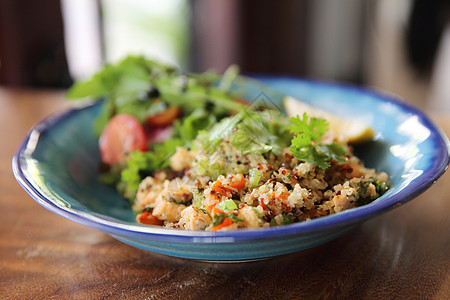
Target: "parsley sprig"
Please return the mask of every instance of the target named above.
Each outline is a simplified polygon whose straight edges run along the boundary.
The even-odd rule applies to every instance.
[[[330,159],[340,162],[345,162],[345,156],[348,152],[347,147],[336,142],[329,144],[325,144],[320,141],[329,128],[329,124],[325,119],[310,117],[305,113],[304,113],[301,119],[299,116],[293,117],[289,120],[291,124],[289,127],[290,132],[295,135],[291,142],[290,150],[293,156],[302,161],[305,161],[323,169],[330,167]]]

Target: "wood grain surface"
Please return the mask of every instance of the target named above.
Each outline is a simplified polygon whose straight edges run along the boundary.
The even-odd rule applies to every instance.
[[[413,201],[379,217],[372,219],[342,237],[312,249],[268,260],[236,264],[215,264],[172,258],[150,253],[124,244],[97,230],[74,223],[50,212],[33,201],[12,177],[11,159],[27,130],[34,124],[50,114],[68,107],[62,92],[6,89],[0,87],[0,135],[2,139],[0,150],[0,299],[46,299],[50,298],[91,299],[113,298],[140,299],[300,299],[335,299],[339,298],[354,299],[450,299],[450,174],[446,174],[431,188]],[[450,115],[432,115],[435,121],[450,135]]]

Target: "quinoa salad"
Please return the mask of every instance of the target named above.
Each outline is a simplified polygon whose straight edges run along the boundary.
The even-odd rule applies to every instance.
[[[201,144],[193,149],[178,147],[174,155],[170,157],[170,166],[168,170],[160,170],[147,177],[140,183],[133,209],[137,213],[137,220],[142,223],[156,224],[167,227],[189,230],[205,230],[210,231],[275,226],[304,221],[337,213],[372,201],[380,196],[388,186],[388,175],[383,172],[377,173],[372,169],[368,169],[351,153],[346,154],[344,162],[331,161],[328,169],[320,168],[311,163],[300,160],[293,156],[289,148],[283,148],[277,155],[271,151],[262,154],[254,153],[245,154],[234,147],[231,138],[237,131],[233,130],[230,134],[224,137],[212,152],[205,151]]]
[[[115,186],[121,195],[128,200],[138,223],[187,230],[221,231],[286,225],[327,216],[370,203],[389,190],[388,174],[366,167],[353,153],[353,146],[340,139],[327,120],[304,112],[289,118],[279,109],[263,103],[247,105],[232,86],[239,78],[236,67],[229,68],[224,75],[205,74],[184,74],[176,69],[139,57],[129,57],[116,65],[108,65],[89,81],[76,83],[67,94],[71,98],[103,98],[102,109],[94,125],[94,130],[99,138],[99,149],[102,161],[100,180]]]

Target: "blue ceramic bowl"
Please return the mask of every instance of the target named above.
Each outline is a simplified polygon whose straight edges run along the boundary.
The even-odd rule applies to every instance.
[[[377,131],[376,140],[358,148],[357,153],[368,166],[389,173],[392,186],[388,192],[380,198],[367,205],[310,221],[280,227],[222,232],[207,232],[185,231],[142,225],[135,222],[134,216],[127,202],[120,197],[113,187],[102,184],[97,180],[100,157],[91,124],[99,112],[100,104],[79,108],[48,118],[31,129],[13,158],[13,171],[19,183],[39,204],[60,215],[81,224],[96,228],[130,245],[157,253],[186,258],[213,261],[240,261],[266,258],[293,252],[318,245],[341,235],[362,222],[396,207],[414,198],[431,186],[445,171],[449,163],[449,143],[447,138],[422,112],[395,98],[363,88],[288,78],[263,77],[257,79],[274,89],[267,88],[252,80],[245,80],[242,85],[247,99],[267,98],[278,104],[285,93],[320,108],[331,111],[337,115],[354,118],[370,124]]]

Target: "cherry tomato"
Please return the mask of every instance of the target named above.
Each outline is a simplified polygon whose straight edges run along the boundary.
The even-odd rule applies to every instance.
[[[164,126],[172,124],[175,119],[179,116],[181,111],[180,107],[176,106],[170,106],[160,113],[151,116],[147,118],[147,122],[149,125],[158,126]]]
[[[146,151],[146,136],[143,127],[135,117],[127,114],[120,114],[113,117],[106,126],[101,135],[99,141],[100,154],[103,162],[111,165],[116,163],[125,161],[127,152],[140,150],[141,151]]]

